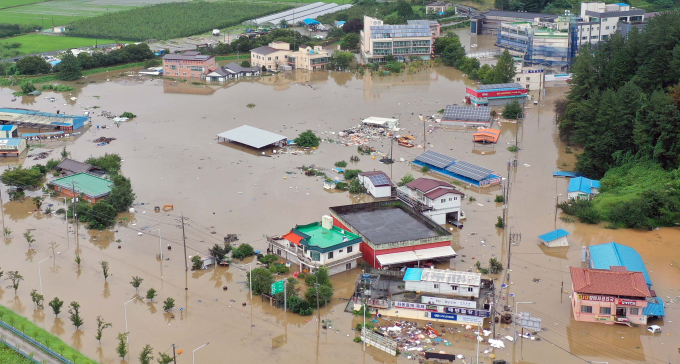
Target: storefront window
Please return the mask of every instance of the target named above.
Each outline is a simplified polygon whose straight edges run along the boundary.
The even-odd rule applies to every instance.
[[[633,315],[639,315],[639,308],[630,308],[630,314]]]
[[[581,308],[581,312],[584,313],[592,313],[592,306],[586,306],[582,305]]]
[[[611,314],[611,308],[609,307],[600,307],[600,314],[609,315]]]

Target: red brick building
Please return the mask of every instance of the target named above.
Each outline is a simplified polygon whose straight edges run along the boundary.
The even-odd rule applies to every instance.
[[[217,68],[214,56],[206,55],[202,55],[198,52],[194,51],[188,51],[181,54],[168,54],[163,57],[163,74],[167,77],[171,77],[197,79],[205,79],[205,77],[208,73]]]

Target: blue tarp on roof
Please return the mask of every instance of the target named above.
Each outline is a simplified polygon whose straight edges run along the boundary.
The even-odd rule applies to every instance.
[[[570,233],[562,229],[558,229],[551,232],[538,236],[539,239],[545,242],[549,242],[565,236],[569,235]]]
[[[665,310],[664,306],[663,301],[657,298],[655,298],[657,302],[656,303],[652,303],[648,302],[647,306],[643,308],[643,315],[650,316],[662,317],[665,316]]]
[[[335,24],[337,27],[341,27],[347,22],[345,21],[336,21]]]
[[[56,61],[52,61],[48,62],[53,66],[55,66],[60,63],[61,63],[61,60],[54,60]]]
[[[600,182],[597,180],[593,180],[583,177],[578,177],[570,179],[569,185],[568,192],[575,192],[579,191],[587,194],[591,194],[591,188],[600,188]]]
[[[402,280],[407,281],[421,281],[422,274],[423,270],[423,268],[408,268],[405,273],[404,279]]]
[[[302,21],[307,25],[313,25],[320,24],[320,22],[319,22],[314,19],[310,18],[307,18]]]
[[[14,125],[1,125],[0,127],[0,131],[12,131],[12,130],[17,127]]]
[[[554,171],[553,174],[554,177],[580,177],[583,175],[582,174],[578,172],[562,171],[561,171],[557,170],[559,171]]]
[[[610,269],[611,266],[621,266],[626,267],[628,271],[638,272],[642,272],[649,287],[652,283],[642,258],[636,250],[630,247],[613,242],[608,243],[591,246],[589,249],[590,253],[590,262],[591,268],[598,269]]]

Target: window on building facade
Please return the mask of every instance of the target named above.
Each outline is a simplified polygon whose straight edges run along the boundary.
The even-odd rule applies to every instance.
[[[530,81],[530,77],[526,77],[526,81]]]
[[[594,39],[598,39],[598,36],[593,36],[590,38]]]
[[[600,307],[600,314],[609,315],[611,314],[611,307]]]
[[[329,258],[327,259],[332,259],[334,254],[333,252],[329,252],[327,257]]]
[[[582,37],[583,40],[587,40],[588,39],[587,36]]]
[[[177,70],[177,66],[176,65],[172,65],[171,68],[171,70]]]
[[[452,198],[455,200],[457,200],[457,197]]]
[[[606,26],[605,29],[608,30],[610,29],[610,26]]]
[[[183,72],[182,75],[185,76],[188,74],[185,72]]]
[[[348,270],[352,269],[352,265],[351,263],[347,263],[345,267],[346,270]]]
[[[592,313],[592,306],[589,306],[581,305],[581,312],[584,313]]]
[[[353,251],[353,247],[352,246],[348,246],[347,249],[347,253],[351,253]]]
[[[452,290],[456,291],[458,290],[458,286],[456,285],[452,285],[451,288]]]
[[[446,202],[446,199],[440,199],[442,200],[439,202],[444,203]]]
[[[268,60],[271,61],[271,57],[268,57]]]
[[[521,81],[521,77],[519,77],[515,80],[517,81]]]
[[[469,292],[473,292],[474,288],[473,290],[473,287],[468,287],[467,290]]]
[[[631,307],[630,310],[630,314],[633,315],[639,315],[639,308]]]
[[[434,285],[433,283],[433,287],[436,289],[440,288],[439,287],[439,284],[435,283]]]
[[[320,261],[320,253],[318,252],[312,251],[311,254],[311,259],[314,261]]]

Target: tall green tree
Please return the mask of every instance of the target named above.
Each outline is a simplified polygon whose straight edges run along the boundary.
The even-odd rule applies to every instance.
[[[271,285],[274,281],[272,272],[264,267],[258,267],[260,268],[253,269],[252,272],[247,274],[252,274],[252,288],[253,294],[258,295],[265,293],[270,293],[271,289]],[[250,279],[246,279],[246,286],[250,289]]]
[[[69,318],[74,326],[75,326],[77,331],[84,323],[83,319],[80,315],[80,304],[77,302],[73,301],[69,306]]]
[[[514,61],[507,49],[501,54],[498,60],[497,64],[494,66],[489,79],[484,81],[488,84],[494,84],[509,83],[514,81],[515,75],[515,70]]]
[[[82,68],[77,58],[73,54],[70,50],[65,52],[57,68],[58,68],[57,79],[65,81],[71,81],[76,80],[82,77]]]

